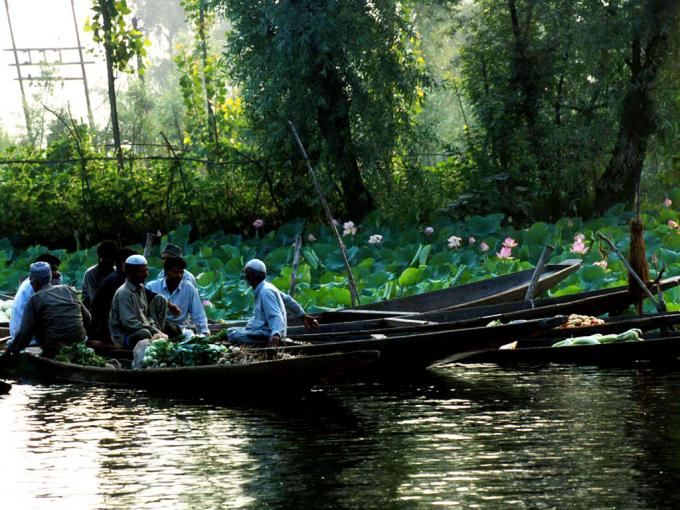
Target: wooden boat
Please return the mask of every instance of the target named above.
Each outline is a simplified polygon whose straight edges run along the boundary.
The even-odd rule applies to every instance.
[[[482,348],[495,348],[510,341],[514,338],[528,336],[545,329],[551,329],[566,322],[566,317],[559,316],[491,327],[466,328],[450,330],[391,336],[377,335],[346,341],[280,347],[279,351],[294,354],[314,355],[335,352],[350,352],[360,350],[380,350],[380,356],[372,370],[380,374],[391,373],[402,374],[415,371],[423,370],[432,365],[443,362],[455,354]]]
[[[655,337],[635,342],[627,342],[593,345],[583,345],[563,347],[538,346],[528,347],[518,347],[514,349],[506,349],[463,354],[449,360],[461,363],[493,363],[501,365],[530,364],[545,364],[552,363],[612,366],[632,365],[641,363],[652,364],[680,364],[678,360],[680,353],[680,335],[676,332],[670,335]]]
[[[320,322],[325,323],[343,321],[348,320],[348,311],[362,313],[369,312],[396,312],[400,315],[428,312],[435,310],[448,310],[485,304],[506,303],[523,299],[530,284],[534,271],[531,269],[479,281],[421,294],[362,305],[346,309],[341,312],[325,312],[321,314]],[[581,259],[571,259],[556,264],[546,265],[544,271],[540,276],[535,290],[536,296],[549,289],[577,270],[581,264]],[[299,319],[291,317],[288,322],[292,325],[300,324]]]
[[[337,341],[344,336],[348,337],[357,334],[379,333],[387,331],[408,333],[435,324],[446,324],[445,330],[460,327],[471,327],[484,325],[495,318],[505,323],[514,320],[529,319],[559,315],[582,314],[597,316],[607,313],[619,313],[633,304],[627,286],[614,288],[567,295],[559,297],[499,304],[407,315],[322,324],[317,328],[309,330],[299,326],[288,327],[288,333],[290,337],[308,341],[315,341],[315,339],[332,338]],[[680,276],[660,281],[659,286],[662,291],[680,285]]]
[[[142,388],[195,395],[212,394],[227,397],[231,394],[244,395],[273,392],[278,395],[285,391],[305,389],[317,384],[323,384],[341,380],[349,375],[374,363],[379,357],[379,352],[363,350],[343,353],[335,352],[235,365],[219,365],[173,368],[154,368],[137,370],[91,367],[60,362],[25,351],[14,371],[22,376],[67,382],[123,387]]]

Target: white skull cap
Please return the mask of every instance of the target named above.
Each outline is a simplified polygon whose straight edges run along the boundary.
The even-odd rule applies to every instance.
[[[128,257],[125,262],[126,265],[146,265],[147,261],[145,257],[141,255],[137,254]]]
[[[245,267],[248,268],[261,272],[266,274],[266,266],[263,261],[262,261],[258,259],[252,259],[247,262]]]

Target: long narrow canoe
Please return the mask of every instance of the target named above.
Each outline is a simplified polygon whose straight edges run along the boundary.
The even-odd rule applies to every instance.
[[[326,323],[344,321],[348,320],[347,312],[396,312],[401,315],[411,313],[420,313],[438,310],[449,310],[486,304],[505,303],[523,299],[530,284],[534,269],[517,272],[510,274],[421,294],[352,307],[339,312],[324,312],[321,316],[321,322]],[[571,259],[556,264],[546,265],[538,281],[535,293],[537,295],[551,288],[577,270],[581,264],[581,259]],[[299,319],[289,318],[290,324],[299,324]]]
[[[593,345],[583,345],[563,347],[553,347],[541,346],[478,352],[459,357],[451,361],[466,363],[493,363],[503,365],[528,364],[543,364],[554,363],[611,366],[631,365],[640,363],[651,364],[669,364],[680,365],[680,336],[677,332],[671,335],[634,342],[628,342]]]
[[[471,327],[483,325],[496,318],[505,323],[513,320],[549,317],[557,315],[584,314],[598,316],[607,313],[619,313],[633,304],[627,285],[614,288],[567,295],[561,297],[474,307],[407,315],[324,324],[312,330],[298,326],[288,327],[288,336],[302,340],[313,341],[331,338],[337,340],[357,334],[381,333],[387,331],[408,333],[416,331],[421,328],[439,324],[446,329],[453,329],[457,327]],[[680,285],[680,276],[660,281],[659,285],[662,291]]]
[[[376,350],[381,352],[375,366],[375,374],[394,373],[401,374],[423,370],[455,354],[474,350],[496,348],[514,338],[529,336],[541,330],[557,327],[566,321],[566,317],[560,316],[492,327],[465,328],[446,331],[440,331],[382,338],[371,337],[341,342],[329,342],[310,345],[288,346],[279,348],[279,351],[295,354],[313,355],[334,352],[351,352],[359,350]]]
[[[309,388],[315,385],[329,383],[340,380],[374,363],[379,357],[378,351],[363,351],[342,353],[335,352],[243,364],[169,368],[154,368],[137,370],[90,367],[61,362],[24,351],[15,370],[23,377],[32,377],[57,381],[123,387],[154,389],[162,391],[188,393],[194,396],[208,394],[226,397],[266,393],[280,395],[284,392]]]

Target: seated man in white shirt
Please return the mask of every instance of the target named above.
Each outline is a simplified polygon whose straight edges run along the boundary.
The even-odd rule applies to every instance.
[[[168,243],[163,249],[161,255],[161,259],[164,264],[167,259],[171,257],[176,257],[183,258],[183,254],[182,249],[178,246],[174,244]],[[198,285],[195,276],[189,271],[185,269],[183,275],[183,279],[191,283],[194,287],[198,288]],[[165,277],[165,270],[161,270],[156,279],[159,280],[163,280]]]
[[[184,259],[179,257],[169,257],[164,260],[164,278],[150,282],[144,286],[151,291],[164,296],[171,303],[179,307],[179,314],[175,316],[172,312],[167,315],[164,331],[170,338],[180,336],[190,330],[201,336],[209,335],[207,317],[197,290],[191,283],[184,278],[186,263]]]
[[[281,291],[272,284],[266,281],[266,266],[260,259],[252,259],[246,265],[244,271],[244,277],[253,290],[255,298],[255,303],[252,317],[244,328],[230,328],[228,332],[228,338],[230,342],[262,346],[268,345],[277,347],[281,339],[286,337],[287,331],[287,318],[286,307],[303,320],[305,327],[318,327],[318,322],[314,318],[306,314],[302,307],[289,295]]]

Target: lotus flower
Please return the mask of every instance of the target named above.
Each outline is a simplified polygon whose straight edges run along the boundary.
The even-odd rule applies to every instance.
[[[353,221],[348,221],[343,224],[343,236],[350,235],[355,235],[357,231],[357,229]]]
[[[594,262],[593,265],[601,267],[606,270],[608,265],[606,260],[599,260],[601,261]]]
[[[314,242],[318,239],[311,233],[307,236],[307,240],[310,242]]]
[[[262,219],[256,219],[252,224],[255,229],[263,228],[264,222]]]
[[[489,245],[485,242],[481,242],[479,247],[482,252],[485,252],[489,250],[490,249]]]
[[[496,255],[501,259],[512,259],[512,248],[509,247],[504,245],[501,249],[500,252],[496,252]]]
[[[672,205],[672,200],[668,198],[666,198],[663,203],[663,204],[666,208],[670,208]]]
[[[574,238],[574,242],[569,250],[573,253],[585,255],[588,251],[588,247],[585,246],[584,241],[585,237],[581,234],[577,234]]]
[[[424,234],[427,236],[431,236],[434,232],[434,228],[429,226],[424,229]]]
[[[335,227],[338,227],[340,224],[340,222],[336,219],[332,219],[332,222]]]
[[[676,221],[672,220],[668,220],[668,227],[672,229],[677,229],[679,225],[678,224]]]
[[[213,304],[208,300],[203,300],[202,303],[203,307],[206,308],[212,308],[213,306]]]
[[[512,238],[510,237],[506,237],[503,243],[503,247],[505,247],[511,249],[518,246],[517,242]]]
[[[468,239],[468,243],[471,245],[475,244],[476,242],[476,238],[472,236],[471,235]]]
[[[449,237],[447,241],[448,241],[448,247],[452,249],[459,248],[462,240],[462,238],[454,235],[450,237]]]
[[[377,234],[374,235],[370,236],[368,242],[370,244],[380,244],[382,241],[384,236]]]

